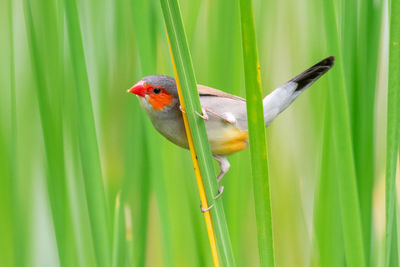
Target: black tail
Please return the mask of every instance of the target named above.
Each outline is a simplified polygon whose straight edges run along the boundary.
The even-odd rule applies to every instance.
[[[333,66],[334,62],[334,58],[335,57],[331,56],[324,59],[311,67],[288,82],[295,82],[299,85],[298,86],[295,91],[299,91],[304,89],[311,85],[313,83],[325,73]]]

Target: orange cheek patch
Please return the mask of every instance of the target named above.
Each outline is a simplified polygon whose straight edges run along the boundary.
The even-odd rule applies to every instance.
[[[171,104],[173,99],[173,96],[163,92],[159,94],[153,94],[149,95],[149,99],[148,100],[149,102],[155,110],[161,110],[166,106]]]

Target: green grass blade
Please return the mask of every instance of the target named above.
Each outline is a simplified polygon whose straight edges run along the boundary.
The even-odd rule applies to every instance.
[[[365,266],[365,259],[364,248],[359,201],[356,180],[350,128],[349,113],[346,91],[346,84],[344,80],[344,72],[341,48],[339,44],[339,37],[334,4],[332,0],[324,1],[325,28],[326,28],[329,53],[337,56],[336,65],[331,71],[330,76],[334,81],[334,86],[330,87],[329,96],[331,103],[331,107],[333,136],[335,159],[337,163],[338,171],[339,197],[343,230],[344,244],[347,266]]]
[[[146,263],[146,254],[148,234],[148,226],[149,222],[148,218],[151,181],[150,170],[145,163],[150,162],[149,151],[147,148],[147,139],[144,134],[145,132],[145,126],[140,116],[135,120],[130,120],[126,140],[129,140],[134,133],[137,138],[131,145],[126,147],[126,163],[129,168],[125,175],[125,181],[121,192],[127,194],[126,199],[130,202],[132,207],[135,203],[140,203],[138,214],[133,213],[134,217],[134,228],[132,225],[128,226],[134,232],[130,234],[131,238],[128,243],[133,243],[132,250],[128,252],[132,254],[133,266],[144,266]],[[133,111],[129,114],[140,114],[139,111],[140,107],[136,106],[132,106]],[[163,259],[167,266],[173,264],[170,260],[171,256]],[[162,226],[168,227],[168,223],[163,223],[166,219],[162,217],[160,218]],[[130,168],[132,162],[136,163],[131,170]],[[140,132],[136,131],[141,128]],[[172,245],[168,244],[169,248]],[[166,235],[168,232],[166,229]]]
[[[371,104],[368,98],[371,94],[367,91],[374,91],[374,84],[365,85],[366,62],[361,65],[358,59],[358,55],[366,59],[370,57],[365,53],[367,46],[363,45],[359,47],[359,40],[363,33],[357,34],[359,25],[357,13],[361,13],[357,1],[342,1],[342,24],[341,22],[342,36],[341,41],[342,45],[344,74],[347,87],[352,89],[347,90],[349,109],[352,143],[354,151],[354,160],[356,175],[357,186],[359,198],[363,237],[365,247],[365,251],[369,251],[370,244],[369,243],[371,231],[372,190],[373,184],[373,155],[372,151],[373,145],[373,130],[371,121],[373,109],[373,105],[362,112],[361,108],[365,108],[366,104]],[[357,78],[357,73],[362,71],[363,75]],[[367,1],[360,1],[365,3],[369,1]]]
[[[79,263],[83,266],[93,266],[96,262],[94,245],[88,213],[87,199],[82,171],[79,142],[79,122],[78,118],[79,114],[76,93],[74,89],[75,83],[72,72],[73,68],[70,59],[71,58],[69,46],[69,41],[66,37],[65,47],[64,78],[65,88],[70,88],[70,90],[63,90],[62,94],[63,104],[63,123],[65,143],[65,158],[69,189],[69,193],[71,197],[71,208],[73,212],[73,218],[75,229],[75,236],[78,236],[77,241]]]
[[[114,218],[113,242],[112,266],[113,267],[122,267],[126,266],[125,260],[126,244],[127,244],[125,234],[125,226],[124,209],[123,204],[124,206],[124,198],[120,192],[117,196],[115,203]],[[122,207],[120,206],[122,202]]]
[[[266,143],[266,136],[263,107],[262,102],[262,93],[260,72],[260,68],[258,58],[252,6],[251,1],[240,0],[240,6],[243,56],[244,60],[244,66],[246,90],[248,126],[252,168],[254,197],[255,205],[257,228],[259,253],[261,266],[274,266],[273,238],[271,213],[270,192]]]
[[[99,153],[97,142],[97,137],[93,112],[87,72],[81,32],[76,1],[74,0],[64,1],[69,42],[72,66],[72,71],[74,78],[77,101],[77,106],[79,114],[79,143],[82,168],[88,205],[90,222],[95,251],[96,258],[98,266],[108,266],[111,264],[110,247],[110,233],[108,217],[101,171]]]
[[[173,254],[172,243],[173,237],[171,233],[171,212],[169,208],[169,202],[167,196],[168,192],[166,188],[166,182],[163,173],[163,164],[159,163],[160,168],[153,168],[149,170],[147,174],[152,177],[153,177],[154,181],[152,185],[154,191],[156,195],[159,215],[161,219],[162,225],[161,224],[162,233],[163,253],[164,261],[167,266],[173,266],[175,262],[173,258]],[[148,154],[146,156],[149,162],[155,162],[159,160],[159,148],[156,143],[152,142],[155,137],[153,126],[148,123],[146,124],[142,122],[144,130],[143,135],[143,140],[146,145],[145,149],[148,150]]]
[[[202,213],[198,209],[198,193],[188,152],[172,144],[156,131],[135,97],[124,92],[145,75],[162,74],[173,76],[160,0],[76,1],[74,14],[64,8],[64,0],[0,0],[0,118],[0,266],[95,266],[99,265],[150,266],[212,266],[212,259]],[[398,123],[399,105],[393,96],[393,87],[389,86],[389,107],[386,111],[386,88],[389,27],[386,7],[399,2],[378,0],[274,1],[252,0],[262,85],[265,93],[285,82],[309,63],[330,55],[336,56],[336,64],[326,75],[296,100],[267,130],[267,152],[273,223],[273,255],[276,266],[310,266],[310,255],[313,267],[362,266],[361,254],[365,253],[365,266],[399,266],[400,212],[394,185],[395,158],[399,152],[393,138]],[[179,4],[197,82],[243,97],[246,93],[242,51],[239,0],[201,1],[176,0]],[[228,157],[232,167],[222,182],[226,190],[217,205],[223,204],[230,241],[237,266],[261,266],[258,243],[257,220],[253,186],[260,189],[250,178],[252,150],[248,149]],[[393,82],[398,57],[391,54],[391,76]],[[115,196],[121,191],[121,207],[115,210]],[[122,215],[123,203],[131,210]],[[218,188],[212,184],[211,198]],[[126,238],[121,215],[125,217]],[[398,48],[391,42],[391,53]],[[388,241],[385,235],[385,219],[387,224]],[[75,20],[72,32],[71,17]],[[385,169],[387,186],[385,195]]]
[[[182,90],[182,96],[184,100],[186,111],[197,156],[209,205],[212,205],[212,200],[217,193],[218,188],[215,176],[210,147],[208,141],[204,121],[195,114],[196,111],[202,113],[201,109],[200,100],[198,95],[196,81],[182,21],[178,4],[176,0],[160,0],[164,16],[165,23],[170,40],[173,57],[176,65],[177,73]],[[221,199],[215,202],[215,207],[211,210],[213,223],[218,250],[218,256],[223,266],[233,266],[235,265],[223,207]]]
[[[147,145],[148,141],[145,135],[147,131],[142,119],[140,117],[135,124],[141,129],[141,134],[140,143],[135,147],[139,147],[142,152],[140,156],[135,156],[136,160],[141,159],[138,177],[139,179],[136,186],[139,188],[141,196],[140,201],[140,208],[139,221],[133,230],[136,234],[133,240],[134,244],[133,248],[135,249],[134,254],[134,260],[135,266],[141,266],[145,265],[146,255],[146,250],[148,230],[149,205],[151,189],[150,188],[152,183],[151,180],[150,169],[147,167],[146,162],[151,162],[151,159],[149,155],[150,152]],[[160,214],[160,218],[163,229],[163,239],[165,251],[169,251],[171,244],[169,243],[170,237],[167,219]],[[166,265],[172,265],[171,252],[163,258]],[[164,202],[162,198],[166,194],[161,191],[161,196],[157,196],[160,201],[160,208],[164,208],[161,203],[167,204],[165,200]],[[156,192],[160,195],[160,191]],[[138,106],[136,110],[140,109]]]
[[[382,12],[383,1],[361,1],[360,4],[359,40],[358,59],[358,89],[358,106],[358,118],[353,118],[353,132],[354,152],[358,183],[360,195],[360,206],[363,226],[364,238],[366,249],[366,253],[372,254],[371,237],[373,233],[372,222],[372,210],[374,178],[375,166],[374,162],[375,158],[375,151],[374,147],[375,139],[374,128],[375,122],[374,117],[375,103],[375,99],[377,84],[377,76],[379,53],[379,47],[381,38]],[[371,261],[371,254],[368,260]]]
[[[24,156],[21,141],[32,133],[24,135],[18,131],[18,118],[17,114],[29,110],[18,104],[19,100],[17,96],[17,81],[22,77],[18,75],[17,61],[18,51],[15,46],[15,32],[17,27],[23,24],[16,21],[15,16],[17,4],[12,1],[4,1],[0,3],[1,7],[1,12],[0,16],[2,20],[0,24],[5,25],[8,27],[5,37],[1,31],[1,38],[8,41],[2,43],[9,45],[1,56],[6,64],[0,71],[2,85],[0,88],[4,89],[1,93],[3,96],[1,106],[5,108],[6,117],[0,120],[0,138],[1,156],[0,173],[2,202],[1,209],[1,222],[2,239],[1,246],[5,246],[4,251],[0,253],[1,260],[0,265],[21,267],[26,266],[30,259],[30,252],[32,248],[32,228],[31,228],[33,213],[29,204],[32,198],[31,180],[29,176],[30,166],[24,161],[23,169],[17,167],[21,166],[18,161],[29,158]],[[34,102],[30,100],[28,106]],[[5,67],[8,71],[3,71]],[[0,115],[4,115],[1,111]]]
[[[314,221],[316,245],[315,245],[318,264],[315,266],[334,267],[341,267],[344,263],[343,234],[341,224],[338,183],[337,180],[337,168],[334,156],[334,149],[332,141],[332,134],[331,113],[329,101],[327,98],[327,106],[325,114],[326,117],[324,130],[321,169],[321,173],[315,199],[315,206]]]
[[[10,71],[9,76],[10,104],[11,104],[10,113],[11,130],[9,136],[11,140],[8,145],[5,132],[6,127],[0,118],[0,147],[2,147],[0,154],[0,172],[3,176],[0,180],[0,222],[0,236],[2,236],[0,243],[0,249],[2,252],[0,259],[0,265],[9,266],[17,266],[18,258],[22,255],[23,247],[20,251],[18,245],[25,240],[17,241],[16,237],[17,233],[16,228],[16,216],[12,216],[16,213],[12,208],[17,206],[14,200],[16,200],[16,191],[13,187],[16,183],[16,152],[17,148],[16,135],[16,99],[15,76],[14,38],[13,11],[13,1],[6,1],[7,7],[3,12],[7,12],[3,18],[7,18],[8,26],[9,52],[9,67]]]
[[[374,119],[375,99],[377,84],[377,76],[379,53],[379,47],[381,39],[382,11],[383,1],[360,1],[358,8],[351,12],[353,17],[357,17],[355,11],[359,13],[358,25],[352,25],[353,29],[352,32],[346,31],[349,33],[358,36],[356,49],[353,48],[351,53],[356,55],[349,64],[354,65],[353,70],[350,74],[354,77],[354,86],[350,87],[354,93],[350,105],[352,109],[351,115],[352,131],[352,138],[354,149],[354,155],[358,189],[360,201],[360,207],[363,230],[363,236],[367,258],[368,265],[372,264],[371,262],[374,252],[373,246],[371,246],[371,238],[374,233],[372,219],[373,190],[375,179],[375,144]],[[345,23],[343,27],[348,29],[349,25]],[[345,40],[352,37],[347,36],[343,38]],[[357,35],[353,33],[358,31]]]
[[[211,4],[203,3],[207,8],[207,13],[199,19],[198,25],[202,25],[206,24],[207,38],[195,38],[192,42],[191,48],[196,70],[196,77],[200,84],[205,84],[222,90],[235,95],[244,96],[245,90],[243,83],[242,49],[241,44],[240,17],[238,6],[239,1],[235,0],[222,0],[216,1]],[[228,173],[224,176],[223,182],[226,189],[224,192],[223,200],[225,208],[232,207],[226,213],[228,226],[235,259],[238,266],[246,266],[252,264],[245,260],[254,259],[254,255],[258,255],[257,249],[251,251],[253,253],[243,253],[243,244],[250,234],[247,231],[249,223],[247,222],[255,220],[255,216],[250,216],[246,219],[243,218],[243,210],[253,210],[254,203],[250,195],[252,192],[252,183],[247,179],[242,179],[250,174],[250,160],[249,151],[247,150],[233,155],[229,157],[231,167]],[[257,239],[252,239],[252,247],[256,248],[257,244]],[[198,36],[197,32],[194,36]]]
[[[157,54],[157,37],[154,31],[153,27],[154,21],[152,17],[152,10],[150,9],[148,1],[140,0],[134,0],[132,6],[132,14],[134,14],[133,22],[135,26],[135,32],[138,40],[136,41],[137,43],[141,68],[144,75],[149,75],[153,74],[156,70]]]
[[[159,213],[162,235],[163,261],[166,266],[172,266],[176,264],[173,259],[173,238],[171,234],[171,216],[170,212],[164,173],[164,167],[162,162],[160,162],[159,168],[149,168],[148,163],[158,161],[162,150],[159,143],[153,141],[158,137],[148,119],[147,121],[144,112],[136,103],[134,114],[140,114],[136,121],[136,128],[140,129],[139,134],[137,130],[131,132],[140,135],[139,142],[136,146],[137,150],[136,158],[141,160],[139,171],[137,178],[137,185],[140,189],[141,198],[140,215],[137,225],[133,230],[138,232],[134,238],[135,243],[134,260],[137,266],[145,265],[146,257],[147,231],[149,202],[151,188],[154,192],[157,200],[157,205]],[[148,4],[147,0],[134,0],[132,4],[133,21],[135,26],[135,31],[139,62],[140,62],[141,76],[154,74],[157,73],[157,32],[154,28],[156,24],[154,17],[155,10],[154,3]]]
[[[36,90],[39,106],[39,110],[42,127],[47,163],[47,188],[49,196],[52,215],[60,261],[60,266],[69,266],[76,262],[74,257],[70,257],[69,252],[73,251],[74,247],[70,241],[73,236],[68,234],[70,223],[70,210],[68,202],[64,161],[63,136],[60,101],[58,90],[61,90],[61,85],[63,48],[59,33],[63,26],[63,19],[58,17],[56,1],[44,1],[33,7],[29,1],[24,1],[24,11],[29,45],[36,85],[33,86]],[[47,11],[48,15],[44,15]]]
[[[15,253],[14,250],[16,247],[15,241],[14,232],[15,225],[13,224],[12,199],[13,201],[12,194],[13,190],[12,185],[12,171],[10,162],[13,158],[9,157],[11,150],[5,141],[5,137],[3,133],[2,121],[0,121],[0,146],[4,149],[1,149],[0,154],[0,173],[2,174],[2,178],[0,180],[0,221],[1,219],[0,228],[0,234],[2,238],[0,240],[0,251],[1,249],[0,264],[2,266],[16,266],[15,255],[19,252]]]
[[[400,130],[400,107],[399,109],[400,101],[400,21],[400,0],[392,0],[390,8],[390,31],[389,54],[389,71],[387,113],[387,133],[386,156],[386,231],[385,266],[392,266],[396,263],[398,264],[397,248],[398,244],[397,236],[396,215],[396,167],[398,154]]]

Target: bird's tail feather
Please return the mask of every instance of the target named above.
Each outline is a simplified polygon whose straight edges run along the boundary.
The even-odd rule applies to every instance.
[[[319,62],[300,74],[295,77],[282,86],[276,89],[268,95],[263,99],[264,114],[265,126],[269,125],[276,116],[284,110],[305,90],[309,87],[332,67],[334,63],[334,58],[335,57],[331,56]]]

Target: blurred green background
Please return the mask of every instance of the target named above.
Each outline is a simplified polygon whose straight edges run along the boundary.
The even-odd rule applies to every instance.
[[[203,216],[199,208],[199,196],[189,152],[170,143],[155,130],[134,96],[125,91],[145,75],[156,74],[173,75],[163,19],[159,2],[154,0],[81,1],[39,0],[0,0],[0,7],[0,211],[0,266],[111,266],[185,266],[212,266],[212,260]],[[384,198],[387,59],[388,27],[386,1],[331,1],[337,22],[326,19],[327,8],[322,1],[304,0],[261,1],[253,2],[264,94],[268,93],[323,58],[334,55],[339,63],[280,115],[267,129],[275,255],[276,266],[345,266],[345,259],[336,188],[325,181],[335,181],[335,168],[327,163],[326,149],[338,143],[329,141],[329,114],[328,86],[338,77],[344,79],[348,103],[344,103],[350,117],[351,136],[364,230],[366,258],[369,266],[382,266],[384,237]],[[245,96],[238,0],[219,0],[180,1],[181,10],[198,83],[241,96]],[[237,266],[255,266],[259,265],[249,152],[245,150],[230,157],[232,167],[222,182],[225,187],[223,201]],[[335,261],[324,265],[324,246],[316,240],[325,240],[325,245],[332,246]],[[335,23],[338,35],[332,37],[328,23]],[[339,50],[332,49],[332,40],[338,40]]]

